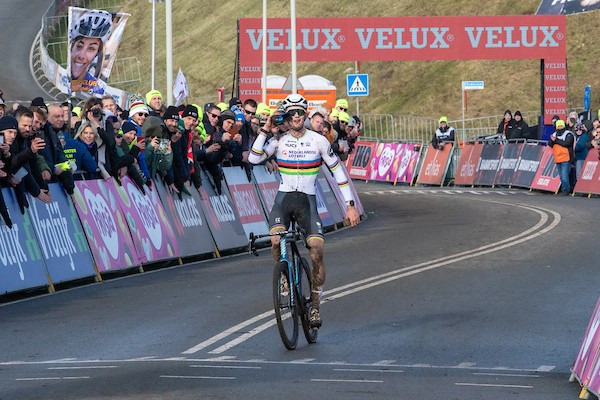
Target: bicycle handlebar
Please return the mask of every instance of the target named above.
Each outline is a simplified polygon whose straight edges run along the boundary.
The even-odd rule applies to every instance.
[[[279,232],[269,233],[267,234],[255,235],[252,231],[249,235],[249,240],[250,242],[248,246],[249,252],[255,256],[259,255],[256,249],[255,244],[256,240],[268,237],[279,236],[281,237],[292,234],[298,234],[302,240],[306,248],[310,249],[303,231],[300,227],[296,225],[294,229]]]

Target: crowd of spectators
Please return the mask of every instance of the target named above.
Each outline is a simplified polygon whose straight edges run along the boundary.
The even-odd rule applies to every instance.
[[[259,129],[271,118],[275,121],[269,140],[276,140],[287,130],[287,116],[280,110],[272,110],[268,105],[249,99],[242,101],[234,97],[227,103],[190,104],[166,107],[160,91],[152,90],[145,95],[132,97],[128,110],[122,110],[111,96],[91,97],[79,107],[68,103],[48,103],[41,97],[32,100],[30,104],[15,104],[9,109],[0,97],[0,187],[13,187],[22,213],[29,207],[27,193],[48,204],[53,200],[47,184],[58,181],[69,195],[73,194],[76,180],[114,177],[118,181],[128,175],[144,193],[147,188],[153,189],[153,180],[160,179],[173,192],[182,197],[206,184],[212,185],[217,193],[222,194],[223,166],[236,166],[245,169],[249,180],[252,166],[248,162],[248,154]],[[344,161],[353,149],[361,128],[360,119],[349,115],[347,99],[338,99],[334,107],[327,103],[311,110],[306,127],[327,137],[334,151]],[[0,191],[0,214],[8,227],[13,224]],[[265,164],[271,173],[278,169],[275,160],[267,160]],[[210,182],[203,182],[201,170],[206,172]]]

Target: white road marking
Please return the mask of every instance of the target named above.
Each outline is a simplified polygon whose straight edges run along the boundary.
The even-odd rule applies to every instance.
[[[493,384],[488,384],[468,383],[455,383],[456,386],[465,386],[484,387],[488,387],[509,388],[516,388],[529,389],[533,389],[533,386],[527,385],[515,385]]]
[[[388,369],[390,370],[378,369],[334,369],[334,371],[339,372],[367,372],[388,373],[403,373],[403,370],[394,370]]]
[[[81,376],[79,377],[46,377],[26,378],[18,378],[14,380],[17,381],[38,381],[57,380],[71,380],[86,379],[90,379],[90,377],[88,376]]]
[[[234,369],[262,369],[262,367],[258,366],[243,366],[223,365],[191,365],[188,367],[195,368],[213,368]]]
[[[235,377],[217,376],[188,376],[168,375],[161,375],[160,378],[175,379],[204,379],[225,380],[233,380],[237,379]]]
[[[519,204],[511,204],[494,201],[484,201],[490,203],[525,209],[537,213],[540,217],[539,221],[532,227],[520,233],[506,239],[463,252],[392,271],[348,284],[324,292],[322,304],[336,299],[406,277],[438,268],[461,261],[502,250],[536,238],[555,228],[561,221],[561,215],[551,210]],[[193,354],[211,345],[236,333],[240,330],[269,317],[268,321],[209,352],[211,354],[220,354],[238,345],[269,328],[277,323],[272,317],[274,311],[270,310],[234,326],[181,353],[184,354]],[[544,228],[549,219],[549,214],[553,214],[554,220]]]
[[[311,379],[312,382],[324,382],[345,383],[383,383],[383,381],[381,380],[354,380],[334,379]]]
[[[60,367],[49,367],[48,370],[70,370],[91,369],[107,369],[118,368],[118,366],[111,365],[109,366],[86,366]]]
[[[515,377],[534,378],[540,378],[540,376],[539,375],[529,374],[517,374],[497,373],[472,373],[472,375],[482,376],[486,376],[507,377]]]

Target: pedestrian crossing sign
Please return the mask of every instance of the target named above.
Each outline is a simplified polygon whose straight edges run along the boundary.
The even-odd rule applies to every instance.
[[[364,96],[369,96],[369,81],[368,74],[347,74],[347,97]]]

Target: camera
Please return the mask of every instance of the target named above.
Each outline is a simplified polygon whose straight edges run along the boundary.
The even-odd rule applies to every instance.
[[[96,108],[92,108],[91,111],[93,116],[96,118],[103,116],[103,113],[101,109]]]
[[[276,126],[282,125],[283,123],[287,121],[287,115],[285,114],[276,114],[278,115],[273,115],[271,118],[272,123]]]
[[[155,153],[160,154],[167,154],[168,151],[169,139],[160,139],[160,143],[158,147],[156,148]]]

